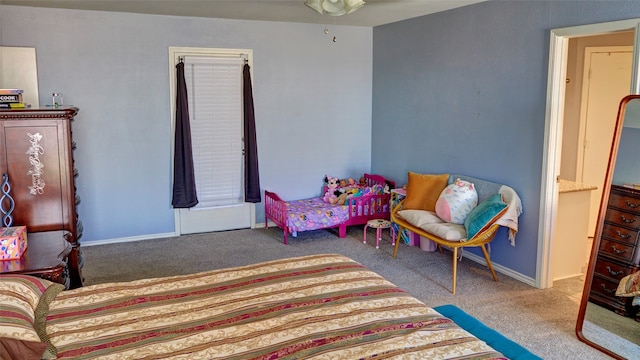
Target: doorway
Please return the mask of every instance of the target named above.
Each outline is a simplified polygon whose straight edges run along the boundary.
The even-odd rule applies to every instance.
[[[552,30],[550,35],[549,68],[545,133],[542,175],[541,180],[541,199],[537,263],[536,270],[536,287],[541,288],[548,288],[553,286],[553,281],[551,261],[551,247],[558,202],[558,182],[561,172],[561,156],[564,160],[565,145],[563,139],[563,127],[565,107],[571,105],[570,98],[565,99],[565,90],[567,86],[567,68],[570,39],[578,39],[586,37],[624,32],[634,32],[634,44],[638,42],[637,38],[640,27],[640,18],[613,22],[579,26]],[[630,93],[637,93],[640,86],[640,79],[637,69],[640,49],[635,45],[633,54],[632,81]]]
[[[576,179],[580,182],[599,187],[592,191],[588,234],[592,239],[594,236],[600,201],[604,190],[603,186],[615,125],[615,121],[620,99],[629,94],[631,79],[631,75],[633,44],[633,32],[604,36],[613,40],[617,36],[627,37],[628,46],[586,47],[585,50],[581,104],[580,127]]]
[[[629,92],[630,85],[634,34],[630,31],[614,34],[573,38],[569,42],[566,71],[565,109],[564,113],[560,178],[566,183],[576,182],[590,187],[595,185],[596,190],[585,190],[577,193],[567,192],[559,194],[557,205],[556,228],[552,242],[553,282],[570,277],[577,277],[586,272],[604,181],[615,124],[619,100]],[[617,46],[600,46],[603,44],[614,44]]]
[[[221,231],[255,227],[255,204],[244,201],[243,185],[244,163],[243,135],[242,78],[243,65],[245,61],[252,66],[253,51],[249,49],[222,49],[169,47],[169,61],[172,114],[175,114],[175,91],[176,85],[175,66],[182,61],[185,66],[185,80],[187,89],[196,185],[199,203],[191,208],[174,209],[175,229],[176,235]],[[172,115],[172,130],[175,123]]]

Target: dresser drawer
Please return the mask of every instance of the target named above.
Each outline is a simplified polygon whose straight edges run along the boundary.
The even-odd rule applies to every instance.
[[[605,259],[602,257],[598,257],[595,268],[595,273],[610,278],[620,281],[622,278],[630,273],[630,269],[628,265],[621,264]]]
[[[640,215],[640,198],[636,197],[631,197],[634,195],[625,194],[621,194],[615,191],[615,187],[610,194],[608,205],[622,210]]]
[[[605,221],[618,225],[630,228],[634,228],[636,229],[640,228],[640,215],[634,213],[624,212],[610,208],[608,208],[606,212]]]
[[[630,262],[633,258],[635,248],[631,245],[616,242],[612,241],[602,238],[601,241],[599,250],[600,254],[605,254],[616,259],[619,259],[625,262]]]
[[[602,235],[604,238],[608,238],[620,242],[627,243],[631,245],[636,244],[638,237],[639,230],[633,230],[621,227],[608,223],[604,223]]]
[[[616,297],[615,295],[618,285],[619,281],[613,281],[599,277],[594,275],[591,287],[591,292],[607,298],[612,302],[619,304],[625,304],[625,298]]]

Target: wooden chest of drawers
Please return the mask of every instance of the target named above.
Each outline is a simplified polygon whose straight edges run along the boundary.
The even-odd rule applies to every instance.
[[[70,288],[83,287],[83,278],[82,273],[83,259],[80,247],[80,240],[83,228],[78,216],[77,207],[80,199],[76,191],[75,179],[77,175],[73,155],[75,144],[72,138],[72,123],[78,111],[75,107],[60,108],[0,110],[0,176],[7,174],[10,185],[10,194],[16,203],[13,212],[13,224],[26,226],[30,237],[35,233],[64,231],[61,235],[71,246],[71,251],[68,257],[67,264]],[[50,254],[52,261],[58,261],[58,253]],[[45,236],[52,241],[59,241],[57,236]],[[4,205],[3,209],[9,208],[8,200]],[[33,266],[35,254],[30,260]]]
[[[637,316],[631,305],[632,298],[615,297],[615,293],[620,280],[625,276],[639,270],[640,266],[640,191],[629,188],[613,185],[611,190],[606,212],[603,229],[589,300],[599,305],[612,310],[624,316]]]

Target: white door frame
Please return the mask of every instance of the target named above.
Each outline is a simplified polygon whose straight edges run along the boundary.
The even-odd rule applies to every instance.
[[[550,33],[549,65],[547,87],[547,95],[545,117],[545,130],[543,152],[543,160],[541,174],[541,189],[536,274],[535,282],[537,288],[549,288],[553,286],[553,279],[551,265],[551,243],[557,211],[558,193],[557,179],[560,172],[560,166],[563,122],[565,85],[569,38],[607,34],[627,30],[635,30],[631,88],[629,93],[634,94],[640,93],[640,75],[638,69],[640,61],[640,18],[618,21],[563,28],[552,29]]]
[[[176,94],[176,81],[175,68],[180,54],[198,55],[209,56],[213,55],[222,56],[231,56],[235,57],[239,54],[246,54],[251,76],[253,83],[253,49],[215,48],[179,47],[169,46],[168,50],[169,66],[170,96],[170,104],[171,142],[171,173],[173,176],[174,167],[174,156],[173,158],[175,143],[174,144],[175,128]],[[181,213],[187,209],[174,208],[174,236],[182,236]],[[244,203],[244,206],[249,206],[250,228],[256,229],[256,203]],[[233,206],[228,206],[227,208],[233,211]],[[171,179],[171,186],[173,186],[173,177]]]

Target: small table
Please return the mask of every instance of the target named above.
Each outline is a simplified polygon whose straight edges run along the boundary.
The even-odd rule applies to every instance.
[[[64,238],[64,231],[49,231],[45,232],[27,233],[27,248],[20,259],[0,261],[0,274],[24,274],[37,276],[48,280],[62,284],[68,289],[70,285],[70,279],[67,266],[68,258],[72,248],[71,244]]]
[[[376,249],[379,249],[379,243],[382,238],[382,229],[386,229],[391,227],[391,223],[389,220],[379,219],[374,219],[368,221],[364,228],[363,243],[367,243],[367,227],[376,228]],[[390,230],[393,231],[393,229]]]

